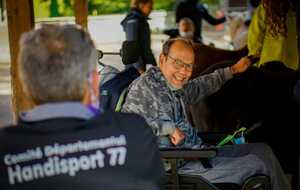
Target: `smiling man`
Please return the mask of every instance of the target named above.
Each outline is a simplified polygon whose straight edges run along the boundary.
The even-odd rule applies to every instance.
[[[163,46],[163,49],[159,59],[159,67],[154,67],[150,69],[142,76],[137,79],[129,88],[129,92],[127,96],[126,101],[123,107],[123,111],[136,113],[143,116],[151,127],[156,135],[159,136],[159,146],[179,145],[184,146],[192,146],[201,144],[201,140],[197,136],[187,118],[185,112],[184,104],[191,104],[196,102],[202,98],[215,92],[228,80],[233,77],[233,74],[245,71],[250,64],[250,60],[243,58],[236,64],[231,67],[217,70],[211,74],[205,75],[189,81],[194,67],[194,52],[192,42],[183,38],[169,39]]]
[[[202,141],[198,135],[198,131],[192,127],[187,118],[185,111],[185,105],[192,104],[198,101],[202,98],[216,92],[227,81],[235,74],[244,72],[249,66],[251,61],[247,58],[243,58],[233,66],[216,70],[212,73],[190,80],[194,65],[194,57],[193,44],[189,41],[181,38],[177,38],[166,41],[159,59],[159,67],[152,67],[143,75],[134,81],[131,85],[122,111],[139,114],[143,116],[158,138],[158,143],[160,147],[186,147],[188,148],[201,147]],[[224,183],[222,182],[241,184],[249,177],[259,174],[270,175],[272,190],[290,189],[280,165],[270,148],[264,144],[243,144],[228,146],[219,149],[217,156],[209,160],[213,168],[206,168],[198,161],[190,161],[180,168],[180,173],[195,175],[200,175],[213,183]]]

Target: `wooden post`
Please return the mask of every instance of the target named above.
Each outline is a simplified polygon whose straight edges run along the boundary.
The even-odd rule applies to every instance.
[[[19,112],[24,111],[32,107],[32,103],[25,96],[18,72],[18,63],[19,41],[22,33],[30,30],[34,27],[34,23],[33,0],[7,0],[6,2],[8,23],[9,41],[11,60],[11,68],[10,75],[11,73],[12,96],[12,102],[14,115],[14,119],[16,122],[16,116]]]
[[[78,24],[85,28],[87,28],[88,9],[88,0],[75,0],[74,6],[75,14],[75,20],[76,24]]]

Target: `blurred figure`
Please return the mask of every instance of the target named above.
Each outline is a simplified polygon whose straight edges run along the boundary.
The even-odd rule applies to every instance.
[[[193,22],[195,26],[195,35],[201,42],[202,40],[202,19],[206,20],[209,23],[213,25],[217,25],[225,22],[226,18],[225,17],[219,18],[217,19],[210,15],[207,9],[202,3],[197,0],[179,0],[175,6],[175,15],[176,23],[178,23],[182,18],[186,17],[190,18]]]
[[[249,54],[251,55],[260,56],[259,66],[263,65],[268,62],[277,61],[283,62],[285,66],[294,70],[298,70],[298,61],[299,57],[297,49],[296,26],[296,8],[297,0],[290,0],[286,1],[278,0],[263,0],[259,6],[256,10],[254,14],[249,28],[248,41]]]
[[[195,27],[193,22],[190,18],[186,17],[182,18],[179,22],[178,27],[179,35],[180,37],[188,39],[193,41],[194,42],[200,43],[200,41],[195,35]]]
[[[247,44],[248,28],[250,23],[250,20],[245,21],[243,17],[241,16],[232,16],[234,17],[230,17],[229,31],[229,35],[231,40],[232,45],[235,50],[239,49],[244,48]]]
[[[245,13],[237,15],[232,15],[228,16],[229,20],[229,34],[233,48],[237,50],[243,48],[247,46],[248,36],[248,29],[251,22],[252,17],[256,9],[259,5],[260,4],[260,0],[248,0],[248,9]]]
[[[122,27],[126,34],[126,40],[131,41],[137,41],[142,51],[141,60],[134,64],[134,65],[141,73],[145,71],[146,69],[146,65],[156,65],[156,62],[153,54],[151,48],[151,33],[149,25],[147,20],[149,19],[148,17],[150,14],[152,10],[153,6],[153,0],[131,0],[131,8],[129,12],[126,16],[121,23]]]

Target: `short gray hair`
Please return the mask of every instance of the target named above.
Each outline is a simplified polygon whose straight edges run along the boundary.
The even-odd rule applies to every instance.
[[[191,48],[194,54],[195,54],[194,49],[194,43],[190,40],[185,38],[179,37],[175,37],[177,38],[171,38],[169,39],[165,42],[164,43],[162,47],[162,53],[165,57],[166,56],[168,55],[170,50],[172,46],[175,42],[181,42],[183,43],[187,46]]]
[[[31,31],[22,35],[20,43],[19,66],[19,71],[25,90],[36,104],[41,104],[49,102],[76,101],[82,101],[84,94],[84,90],[89,73],[96,68],[96,51],[93,43],[88,33],[78,26],[69,24],[67,25],[56,25],[48,24],[46,25],[42,25],[41,28]]]

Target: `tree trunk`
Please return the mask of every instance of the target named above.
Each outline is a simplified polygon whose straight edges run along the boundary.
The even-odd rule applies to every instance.
[[[74,6],[75,12],[75,18],[76,24],[78,24],[85,28],[87,28],[88,9],[88,1],[86,0],[75,0]]]
[[[18,71],[18,63],[19,41],[22,33],[31,30],[34,26],[34,22],[33,1],[31,0],[6,0],[7,11],[8,21],[9,41],[11,60],[11,71],[12,97],[12,101],[14,116],[14,121],[16,121],[16,117],[19,112],[27,110],[31,108],[33,104],[29,99],[25,96]]]

